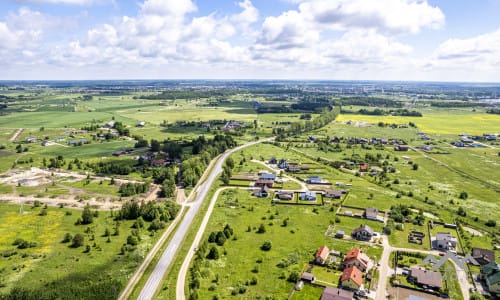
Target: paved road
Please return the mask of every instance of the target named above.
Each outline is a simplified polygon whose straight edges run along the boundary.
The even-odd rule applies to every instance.
[[[186,275],[189,268],[190,263],[195,253],[194,249],[199,247],[200,242],[209,220],[219,195],[222,191],[230,188],[231,187],[219,188],[214,194],[207,211],[203,219],[199,229],[191,246],[189,252],[188,252],[179,272],[176,285],[176,300],[185,300],[185,285]]]
[[[147,300],[152,299],[162,280],[168,268],[174,260],[176,252],[184,239],[185,238],[194,218],[199,210],[203,201],[206,197],[217,176],[221,173],[224,160],[230,155],[236,151],[260,142],[271,140],[272,139],[266,139],[248,143],[227,151],[219,157],[214,167],[205,181],[193,192],[197,192],[195,201],[190,203],[190,208],[184,217],[173,237],[144,286],[138,297],[139,300]]]

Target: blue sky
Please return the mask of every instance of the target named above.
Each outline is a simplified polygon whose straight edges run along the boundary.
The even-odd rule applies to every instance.
[[[500,0],[233,0],[131,0],[2,0],[0,4],[0,79],[193,79],[197,78],[218,79],[336,79],[470,81],[500,82]]]

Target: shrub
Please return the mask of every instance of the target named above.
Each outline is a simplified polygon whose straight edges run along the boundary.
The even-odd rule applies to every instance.
[[[496,221],[494,220],[488,220],[485,224],[486,226],[491,227],[496,227]]]
[[[83,246],[84,242],[84,236],[82,234],[78,233],[73,237],[71,247],[76,248]]]
[[[272,247],[272,245],[271,241],[267,240],[261,245],[261,250],[265,251],[269,251]]]

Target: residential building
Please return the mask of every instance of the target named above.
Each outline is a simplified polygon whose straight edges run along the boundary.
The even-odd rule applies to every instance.
[[[316,251],[315,255],[315,259],[314,260],[315,264],[323,265],[326,264],[329,253],[329,250],[327,246],[322,246]]]
[[[368,219],[378,221],[378,209],[376,208],[366,208],[364,214],[366,219]]]
[[[289,172],[299,172],[300,170],[300,168],[298,164],[294,163],[288,163],[288,165],[286,169]]]
[[[325,287],[321,296],[320,300],[352,300],[354,296],[354,292],[342,289],[335,288],[331,287]]]
[[[471,256],[481,265],[485,265],[495,261],[495,252],[492,250],[477,248],[473,247],[475,248],[472,248],[472,252]]]
[[[259,179],[255,182],[254,186],[257,187],[261,187],[266,186],[270,188],[272,188],[274,184],[274,180],[268,179]]]
[[[256,191],[255,191],[253,195],[257,197],[268,197],[269,195],[269,190],[268,186],[264,186],[262,187]]]
[[[484,280],[487,286],[490,293],[500,295],[500,264],[494,261],[490,263],[485,265],[481,268],[480,277],[480,278]]]
[[[442,281],[443,279],[441,273],[429,270],[418,268],[420,267],[411,267],[409,274],[409,280],[413,281],[416,284],[420,286],[425,286],[432,289],[439,289],[443,287]]]
[[[278,191],[280,192],[276,192],[278,199],[283,200],[292,200],[294,195],[294,193],[290,191]]]
[[[372,229],[367,225],[360,225],[360,226],[352,231],[352,237],[357,240],[367,241],[371,240],[372,237],[374,233],[373,229]]]
[[[276,178],[276,174],[272,173],[259,173],[259,179],[264,179],[275,180]]]
[[[341,190],[326,190],[324,194],[324,197],[327,198],[340,199],[343,193],[343,191]]]
[[[299,195],[299,199],[305,201],[315,201],[317,200],[316,193],[311,191],[306,191],[308,192],[300,192]]]
[[[448,232],[439,232],[436,234],[435,247],[438,249],[446,250],[455,249],[457,243],[457,239]]]
[[[289,164],[285,159],[281,159],[278,164],[278,168],[283,169],[287,169]]]
[[[321,184],[323,181],[321,177],[317,176],[309,176],[309,179],[307,181],[308,184]]]
[[[370,262],[371,262],[369,258],[363,251],[358,248],[353,248],[347,252],[341,265],[343,269],[348,268],[352,266],[356,266],[357,268],[363,272],[365,272],[369,267]]]
[[[359,289],[362,285],[363,283],[362,272],[355,266],[351,266],[351,267],[344,269],[341,278],[341,285],[348,288],[355,290]]]

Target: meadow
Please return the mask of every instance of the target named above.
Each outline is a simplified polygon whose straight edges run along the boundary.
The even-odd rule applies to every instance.
[[[121,249],[130,233],[133,221],[121,221],[117,224],[110,212],[99,212],[99,216],[89,225],[75,225],[76,220],[81,217],[81,211],[62,208],[24,206],[24,213],[20,214],[20,206],[0,203],[0,254],[0,294],[8,293],[13,287],[27,289],[40,295],[40,299],[47,296],[47,287],[51,290],[52,295],[61,296],[71,294],[74,298],[85,299],[116,299],[121,289],[158,237],[144,230],[140,232],[141,242],[134,251],[121,253]],[[67,232],[73,236],[80,232],[84,237],[84,246],[76,248],[70,247],[71,242],[67,243],[62,242]],[[17,239],[22,239],[34,244],[35,246],[22,249],[12,243]],[[109,238],[105,236],[106,228],[112,232]],[[113,235],[117,228],[120,235]]]

